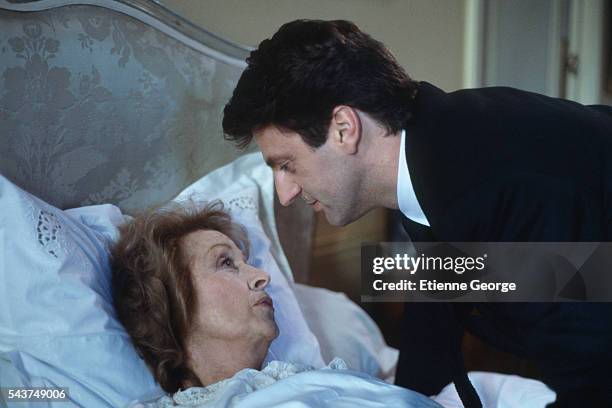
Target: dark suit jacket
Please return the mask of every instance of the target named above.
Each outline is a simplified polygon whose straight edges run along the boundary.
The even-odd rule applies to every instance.
[[[406,155],[415,192],[432,228],[427,228],[404,218],[403,223],[412,241],[473,242],[534,241],[612,241],[612,108],[600,105],[589,106],[505,87],[464,90],[447,93],[423,81],[413,105],[413,114],[406,129]],[[596,401],[612,401],[612,303],[537,303],[429,304],[406,303],[402,344],[396,383],[429,394],[437,393],[445,384],[457,378],[463,367],[460,345],[464,328],[501,350],[534,360],[542,369],[543,381],[559,394],[557,406],[589,406]],[[479,317],[470,316],[471,308],[478,308]]]

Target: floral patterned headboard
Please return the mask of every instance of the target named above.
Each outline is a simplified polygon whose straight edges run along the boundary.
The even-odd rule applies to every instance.
[[[127,211],[163,203],[191,182],[217,167],[230,161],[241,153],[231,143],[224,140],[221,128],[222,111],[242,70],[248,50],[223,40],[192,25],[152,1],[109,1],[76,2],[5,0],[0,2],[0,172],[25,189],[61,208],[111,201]]]
[[[57,207],[66,208],[99,203],[114,203],[127,213],[164,203],[192,182],[243,153],[223,138],[221,123],[223,110],[244,67],[248,49],[225,40],[189,22],[152,0],[0,0],[0,172],[23,188]],[[277,199],[275,209],[279,235],[297,281],[307,282],[314,217],[311,208],[299,204],[289,208],[281,208]]]

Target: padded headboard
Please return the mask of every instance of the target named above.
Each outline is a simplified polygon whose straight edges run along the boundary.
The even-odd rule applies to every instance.
[[[166,202],[195,180],[244,153],[223,138],[221,124],[223,107],[230,97],[249,50],[213,34],[178,16],[154,1],[140,0],[0,0],[0,172],[26,190],[61,208],[100,203],[114,203],[127,213]],[[279,213],[279,235],[291,237],[293,242],[283,242],[295,274],[300,277],[307,269],[312,228],[312,211],[302,206]]]
[[[2,75],[0,135],[1,172],[27,190],[60,207],[70,207],[100,202],[111,202],[128,211],[165,202],[187,185],[209,171],[237,157],[241,153],[223,139],[220,123],[223,109],[243,68],[247,50],[214,37],[192,27],[189,38],[176,29],[186,24],[153,2],[96,1],[101,6],[83,5],[55,1],[19,2],[3,1],[1,7],[19,10],[42,10],[37,12],[0,11],[0,71]],[[214,38],[216,46],[225,46],[220,52],[205,43]],[[156,12],[164,19],[154,19]]]

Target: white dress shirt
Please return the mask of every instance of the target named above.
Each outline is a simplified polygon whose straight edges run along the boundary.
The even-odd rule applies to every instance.
[[[429,222],[426,217],[417,199],[412,183],[406,158],[405,143],[406,132],[402,129],[401,138],[401,145],[399,153],[398,178],[397,181],[397,195],[399,208],[403,215],[411,220],[426,226],[430,226]]]

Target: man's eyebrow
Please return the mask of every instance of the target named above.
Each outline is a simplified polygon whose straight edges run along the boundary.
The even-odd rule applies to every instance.
[[[289,156],[279,156],[275,157],[265,157],[265,161],[268,167],[274,168],[274,166],[290,158]]]

